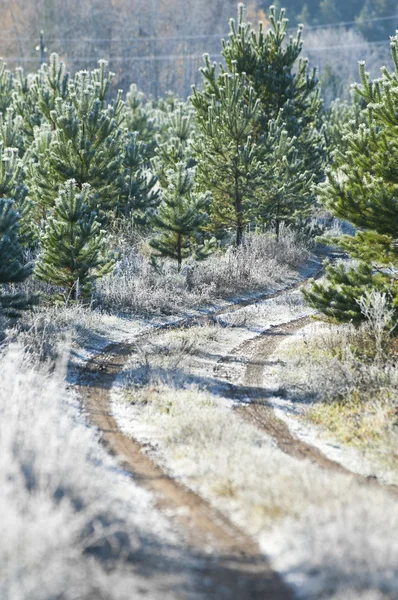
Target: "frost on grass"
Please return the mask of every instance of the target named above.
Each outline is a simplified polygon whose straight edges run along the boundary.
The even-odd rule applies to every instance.
[[[62,369],[58,368],[52,374],[31,365],[29,355],[19,347],[11,346],[0,358],[0,562],[1,566],[0,597],[14,600],[85,599],[100,598],[129,600],[146,585],[135,571],[145,558],[146,548],[151,548],[152,558],[146,556],[146,566],[153,559],[159,572],[163,559],[158,547],[157,534],[165,535],[164,524],[151,507],[147,495],[132,484],[103,453],[93,432],[82,422],[74,397],[65,387]]]
[[[193,388],[183,389],[153,379],[143,390],[132,387],[127,394],[115,393],[113,409],[120,428],[145,444],[155,459],[171,474],[199,493],[257,539],[276,567],[306,600],[337,598],[344,592],[360,599],[362,592],[377,592],[376,598],[393,598],[398,590],[397,543],[398,510],[395,502],[385,492],[361,488],[348,476],[330,473],[304,461],[299,461],[280,452],[272,440],[241,419],[231,410],[226,401]]]
[[[240,249],[230,247],[225,251],[220,251],[203,262],[186,261],[181,273],[177,273],[175,265],[169,261],[165,261],[159,270],[155,270],[150,262],[148,249],[144,242],[132,248],[122,245],[121,250],[122,257],[113,273],[97,283],[94,296],[96,304],[105,310],[133,313],[154,313],[171,314],[217,301],[250,290],[273,288],[297,276],[297,268],[309,259],[310,253],[307,246],[297,238],[295,233],[285,228],[278,243],[272,234],[249,235]]]
[[[373,470],[391,482],[398,482],[398,467],[397,444],[398,370],[393,340],[387,341],[387,347],[382,347],[380,342],[374,343],[375,332],[367,324],[358,329],[348,326],[317,325],[305,329],[294,337],[281,345],[275,358],[282,359],[274,367],[279,385],[285,394],[300,410],[307,419],[332,436],[339,443],[356,449],[362,453],[364,460],[373,464]]]

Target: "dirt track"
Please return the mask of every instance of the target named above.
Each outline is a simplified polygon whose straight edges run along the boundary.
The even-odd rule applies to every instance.
[[[79,380],[79,387],[86,411],[90,420],[100,431],[104,443],[111,453],[117,457],[126,471],[141,485],[155,494],[158,508],[169,515],[183,534],[187,550],[192,555],[200,557],[200,573],[208,582],[203,593],[206,598],[238,600],[288,600],[293,597],[290,591],[272,569],[255,542],[200,497],[164,473],[154,461],[146,455],[142,446],[122,433],[119,429],[111,413],[110,392],[112,385],[141,340],[147,339],[148,333],[136,338],[133,343],[111,344],[102,353],[90,360],[82,371]],[[264,372],[267,362],[282,340],[307,324],[309,320],[304,318],[271,329],[259,336],[240,345],[215,365],[214,374],[222,380],[224,367],[235,362],[245,365],[244,379],[238,384],[223,383],[226,395],[238,400],[247,400],[237,409],[240,416],[249,420],[272,437],[282,451],[300,459],[308,459],[320,467],[349,475],[362,484],[379,486],[379,481],[352,474],[339,464],[327,458],[317,449],[293,436],[285,423],[276,417],[272,408],[267,402],[267,395],[262,388]],[[215,320],[228,311],[224,309],[210,317],[206,316],[185,320],[181,325],[188,327],[211,320]],[[178,326],[167,325],[152,331],[151,335],[159,335]],[[258,302],[258,298],[233,307],[234,311],[251,303]],[[389,486],[388,490],[398,496],[397,487]],[[281,296],[282,291],[272,297]]]
[[[358,483],[369,486],[382,487],[398,498],[398,487],[394,485],[386,485],[382,483],[375,477],[368,478],[351,472],[339,463],[328,458],[317,448],[301,440],[291,433],[286,423],[276,416],[272,407],[267,401],[267,392],[263,391],[265,366],[281,342],[289,336],[297,332],[311,322],[311,318],[301,318],[279,326],[271,328],[261,335],[244,343],[223,359],[216,366],[214,371],[218,372],[224,363],[232,364],[245,362],[246,365],[242,387],[234,386],[232,396],[238,400],[247,400],[235,409],[242,417],[252,422],[260,429],[264,431],[275,440],[280,450],[296,458],[309,460],[320,467],[351,476]],[[249,398],[251,403],[246,403]]]
[[[110,411],[110,391],[115,378],[122,369],[133,349],[132,344],[112,344],[87,364],[79,377],[79,388],[89,419],[101,431],[103,441],[110,452],[119,458],[124,469],[145,488],[156,494],[158,509],[173,514],[177,525],[184,533],[188,551],[196,556],[200,557],[202,562],[201,573],[207,580],[205,598],[247,600],[289,600],[292,596],[289,589],[282,582],[261,553],[256,543],[198,496],[165,474],[143,451],[141,445],[121,433]]]

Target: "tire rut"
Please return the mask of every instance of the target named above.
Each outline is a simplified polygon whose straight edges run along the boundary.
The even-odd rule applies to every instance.
[[[274,439],[279,449],[295,458],[308,460],[322,468],[331,470],[352,477],[358,484],[374,487],[381,488],[398,497],[398,486],[385,484],[374,476],[366,477],[353,472],[336,461],[330,459],[314,446],[303,441],[293,434],[286,423],[277,417],[272,406],[267,399],[274,394],[266,390],[263,386],[265,368],[272,355],[283,340],[297,332],[311,322],[311,317],[304,317],[273,327],[251,340],[245,342],[236,348],[226,357],[219,362],[215,371],[219,373],[225,363],[242,362],[246,363],[242,386],[233,385],[231,397],[243,403],[235,408],[236,412],[245,419],[251,422]]]
[[[292,593],[273,570],[255,542],[199,496],[166,474],[150,457],[145,454],[143,446],[120,431],[114,418],[111,413],[110,398],[112,385],[126,363],[130,354],[134,351],[135,344],[118,344],[110,345],[100,354],[90,360],[81,371],[78,386],[88,418],[101,432],[102,440],[109,452],[120,459],[122,467],[142,486],[155,494],[157,507],[169,516],[183,532],[186,539],[187,549],[193,556],[198,556],[205,566],[200,568],[200,574],[211,582],[205,593],[206,598],[238,600],[292,600]]]

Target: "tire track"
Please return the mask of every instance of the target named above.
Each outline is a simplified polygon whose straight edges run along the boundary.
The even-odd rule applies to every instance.
[[[110,453],[119,458],[124,469],[142,486],[155,494],[157,507],[168,515],[172,515],[176,525],[184,532],[188,552],[200,558],[203,565],[200,569],[201,576],[211,583],[206,585],[205,598],[232,600],[292,600],[292,593],[273,570],[255,542],[199,496],[167,475],[154,461],[145,454],[141,445],[121,432],[111,412],[110,400],[112,386],[117,376],[122,370],[134,348],[135,344],[111,344],[100,354],[89,361],[82,370],[79,379],[78,386],[89,421],[95,425],[101,433],[103,442]]]
[[[253,339],[245,342],[236,348],[216,365],[216,374],[221,372],[223,365],[237,362],[246,364],[243,380],[243,385],[234,385],[232,397],[243,404],[234,408],[237,412],[243,418],[251,422],[274,439],[279,449],[295,458],[308,460],[322,468],[350,476],[359,484],[373,487],[382,488],[398,498],[398,486],[385,484],[373,476],[367,477],[354,473],[336,461],[330,459],[314,446],[303,441],[293,434],[286,423],[277,417],[272,406],[268,400],[272,393],[263,388],[265,368],[271,357],[279,345],[288,337],[296,333],[311,322],[311,317],[303,317],[271,328]]]

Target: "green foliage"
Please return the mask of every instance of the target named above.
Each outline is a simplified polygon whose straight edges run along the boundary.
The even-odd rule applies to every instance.
[[[314,181],[322,181],[324,174],[325,149],[320,121],[322,104],[319,94],[319,85],[315,70],[309,71],[308,60],[300,58],[303,46],[302,37],[302,27],[299,26],[296,36],[287,36],[288,21],[283,8],[278,15],[273,5],[269,11],[270,29],[265,33],[261,22],[256,33],[245,21],[245,5],[239,5],[237,25],[233,19],[230,23],[231,31],[228,40],[223,42],[222,52],[229,71],[244,75],[254,91],[255,98],[259,100],[259,115],[260,135],[266,132],[270,121],[279,118],[285,125],[288,136],[296,139],[295,144],[304,162],[305,169],[312,173]]]
[[[342,101],[337,98],[331,105],[328,111],[326,111],[323,117],[326,143],[329,157],[329,162],[332,162],[335,149],[344,154],[348,148],[346,141],[346,134],[350,131],[357,131],[360,125],[366,122],[366,111],[365,113],[366,104],[358,93],[353,90],[351,97],[351,102]]]
[[[349,221],[359,229],[355,236],[346,236],[331,241],[360,261],[358,268],[343,276],[341,268],[328,268],[326,284],[316,284],[307,297],[327,315],[331,314],[328,303],[333,307],[334,318],[346,321],[348,316],[357,322],[359,298],[368,290],[374,288],[388,293],[392,306],[398,306],[395,277],[398,260],[397,242],[398,236],[398,142],[396,134],[398,123],[398,40],[396,36],[390,44],[396,71],[390,73],[386,68],[382,68],[382,78],[372,81],[362,62],[360,66],[362,86],[357,89],[367,108],[361,115],[362,122],[356,130],[352,123],[344,130],[342,141],[333,156],[335,161],[327,174],[328,181],[319,188],[320,195],[327,208],[336,216]]]
[[[175,170],[169,170],[167,174],[167,187],[162,190],[161,196],[162,200],[157,213],[153,216],[153,222],[160,235],[151,240],[150,244],[158,252],[158,256],[170,257],[177,260],[178,270],[181,270],[182,260],[193,254],[199,259],[204,258],[212,251],[214,243],[204,240],[201,230],[207,219],[206,211],[210,200],[208,194],[197,193],[194,188],[194,173],[192,169],[186,169],[185,163],[178,163]]]
[[[361,310],[359,299],[367,292],[374,290],[386,293],[390,299],[398,290],[392,288],[384,274],[374,272],[372,265],[365,263],[359,263],[358,267],[345,269],[342,264],[336,266],[326,265],[326,284],[313,282],[310,288],[302,291],[307,302],[320,310],[330,319],[340,322],[351,322],[357,325],[364,320],[364,315]]]
[[[142,144],[142,148],[145,150],[144,155],[147,160],[153,158],[157,145],[156,136],[160,127],[157,122],[156,113],[151,102],[144,102],[144,94],[138,91],[136,84],[132,84],[129,91],[126,96],[126,121],[129,131],[138,133],[139,140]]]
[[[174,105],[172,110],[169,109],[163,116],[162,130],[157,137],[157,143],[156,156],[153,161],[153,165],[160,182],[162,186],[167,186],[167,171],[170,169],[175,169],[178,163],[184,162],[187,168],[193,167],[195,163],[193,156],[194,151],[192,145],[193,140],[195,133],[195,121],[191,105],[181,103]]]
[[[244,227],[249,221],[250,213],[257,199],[263,175],[262,163],[265,147],[265,139],[256,141],[253,137],[253,130],[258,118],[259,110],[259,101],[255,99],[254,92],[244,77],[237,74],[222,73],[216,80],[215,67],[206,55],[202,72],[208,84],[203,92],[193,88],[192,105],[197,109],[199,134],[194,144],[198,181],[204,189],[209,189],[213,195],[211,207],[211,224],[214,231],[233,226],[236,234],[236,244],[241,245]],[[210,104],[208,107],[209,85],[215,90]]]
[[[31,266],[23,262],[22,248],[20,244],[18,235],[19,223],[19,216],[14,207],[14,203],[11,199],[0,198],[0,305],[3,312],[10,316],[18,316],[20,311],[28,307],[30,303],[25,295],[20,293],[16,293],[11,290],[9,284],[21,283],[31,274]]]
[[[44,125],[35,131],[34,154],[33,163],[30,170],[30,182],[31,194],[36,206],[44,210],[52,206],[61,186],[69,179],[74,179],[80,188],[86,183],[90,184],[92,192],[90,196],[101,220],[104,221],[109,217],[109,213],[117,208],[119,193],[119,179],[117,175],[121,166],[123,133],[121,126],[124,115],[124,106],[120,94],[108,105],[107,99],[113,75],[105,73],[106,61],[100,61],[100,67],[92,72],[80,71],[69,84],[67,98],[55,97],[54,108],[50,110],[51,127]],[[52,99],[46,96],[50,104]]]
[[[12,102],[14,89],[14,79],[13,75],[10,71],[6,69],[6,65],[4,61],[0,58],[0,112],[3,113],[9,108]]]
[[[90,186],[86,183],[79,188],[76,181],[68,180],[60,190],[60,194],[47,221],[41,241],[41,251],[35,270],[36,276],[41,280],[61,288],[66,300],[76,300],[90,295],[93,280],[101,277],[110,272],[114,264],[114,257],[108,252],[103,234],[96,213],[90,209],[93,203]]]
[[[268,138],[277,141],[269,145],[269,151],[266,158],[269,170],[272,174],[265,183],[261,192],[262,200],[256,210],[256,217],[258,221],[262,220],[266,223],[272,222],[275,226],[277,237],[279,238],[280,222],[293,223],[303,222],[310,214],[312,207],[312,186],[314,174],[305,171],[305,161],[299,154],[296,144],[296,138],[289,138],[287,132],[283,127],[278,132],[277,123],[269,124]]]
[[[139,142],[139,134],[135,132],[126,134],[121,167],[120,186],[120,193],[118,205],[118,214],[126,218],[132,215],[135,223],[140,226],[148,225],[148,223],[154,210],[159,204],[159,193],[156,188],[157,184],[157,179],[145,166],[145,146]]]
[[[299,59],[302,50],[301,27],[295,38],[291,37],[287,40],[287,20],[282,9],[278,19],[274,6],[270,10],[270,29],[264,33],[261,23],[256,33],[245,20],[245,7],[239,4],[238,24],[232,18],[229,39],[223,42],[222,52],[227,70],[222,64],[219,68],[205,55],[205,65],[201,70],[204,81],[203,91],[193,89],[192,104],[196,110],[198,127],[201,134],[194,145],[200,183],[212,191],[211,223],[216,231],[234,224],[237,244],[241,242],[244,227],[248,222],[275,223],[278,230],[281,219],[293,223],[311,212],[314,202],[313,183],[322,180],[326,153],[320,115],[319,85],[314,72],[309,73],[307,61]]]
[[[20,213],[19,234],[19,239],[23,246],[29,246],[33,244],[36,236],[34,225],[31,216],[31,203],[27,196],[28,190],[24,182],[25,176],[22,160],[18,156],[18,152],[16,148],[11,148],[5,147],[3,142],[0,142],[0,198],[11,199],[15,202],[15,209]]]

